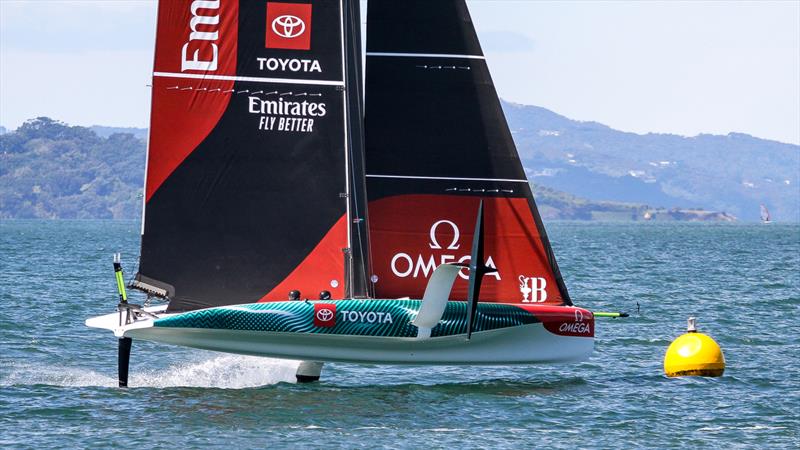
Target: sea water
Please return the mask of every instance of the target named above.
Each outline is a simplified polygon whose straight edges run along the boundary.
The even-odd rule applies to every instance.
[[[134,342],[129,390],[116,388],[116,340],[108,331],[85,328],[84,318],[112,311],[117,301],[111,254],[120,250],[128,277],[135,270],[139,239],[139,223],[92,221],[4,221],[0,229],[0,447],[61,448],[89,447],[162,448],[366,447],[665,448],[798,448],[800,436],[800,225],[758,225],[549,223],[548,229],[563,274],[575,303],[596,311],[630,311],[628,319],[598,319],[595,352],[584,364],[501,367],[404,367],[326,364],[320,384],[294,385],[296,362],[207,352],[139,341]],[[688,315],[698,316],[699,328],[721,343],[728,365],[722,378],[666,378],[662,371],[662,357],[671,340],[683,333]]]

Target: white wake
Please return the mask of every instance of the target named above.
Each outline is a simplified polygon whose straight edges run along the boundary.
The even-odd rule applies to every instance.
[[[133,388],[140,387],[164,388],[173,387],[200,387],[236,389],[262,386],[283,382],[294,382],[298,362],[286,360],[235,355],[224,355],[201,361],[174,365],[164,369],[140,371],[132,370],[129,377],[129,386]],[[118,386],[116,377],[83,368],[75,368],[26,364],[15,364],[0,381],[0,386],[29,385],[46,385],[72,387],[100,386],[107,387]]]

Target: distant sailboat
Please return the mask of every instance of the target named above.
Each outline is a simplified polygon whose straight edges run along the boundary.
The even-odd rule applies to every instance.
[[[767,224],[771,223],[771,217],[769,211],[765,205],[761,203],[760,208],[760,215],[762,223]]]
[[[120,385],[126,385],[131,338],[234,353],[316,361],[397,364],[516,364],[570,362],[586,359],[594,348],[594,317],[591,311],[573,306],[521,164],[464,0],[369,1],[365,83],[362,75],[359,1],[254,2],[170,0],[159,3],[140,266],[131,287],[168,301],[167,305],[146,308],[128,304],[119,272],[120,301],[117,312],[86,320],[88,326],[112,330],[119,339]],[[318,378],[320,363],[310,363]]]

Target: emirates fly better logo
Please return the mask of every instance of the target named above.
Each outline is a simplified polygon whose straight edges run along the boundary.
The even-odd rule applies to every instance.
[[[309,50],[311,41],[312,4],[285,3],[267,2],[266,48],[300,50]]]

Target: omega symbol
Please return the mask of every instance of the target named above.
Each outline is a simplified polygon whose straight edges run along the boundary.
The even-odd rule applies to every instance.
[[[431,249],[440,249],[442,248],[436,238],[436,232],[439,225],[444,224],[448,224],[452,228],[454,233],[452,241],[448,247],[447,245],[447,250],[454,250],[459,249],[460,245],[458,243],[460,236],[460,231],[456,224],[449,220],[439,220],[433,224],[430,230],[430,241],[431,241],[429,245]]]

